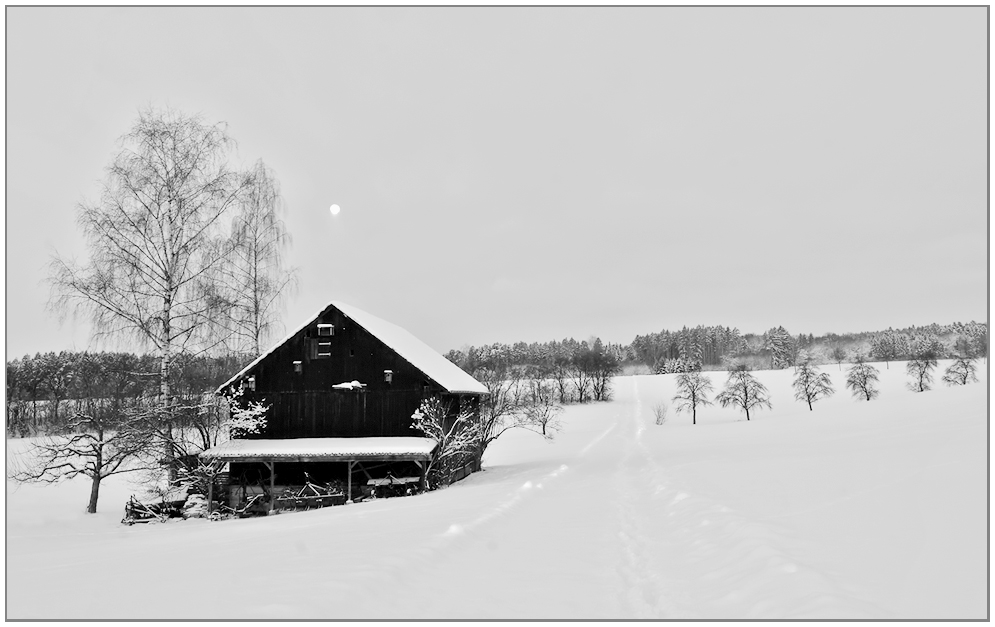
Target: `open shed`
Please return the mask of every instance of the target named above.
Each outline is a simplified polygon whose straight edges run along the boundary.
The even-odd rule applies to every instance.
[[[274,495],[276,488],[276,464],[329,462],[347,465],[347,499],[351,500],[353,492],[353,476],[356,469],[363,471],[362,463],[411,461],[419,468],[421,487],[425,487],[425,472],[438,444],[433,439],[418,437],[361,437],[357,438],[303,438],[285,439],[231,440],[202,453],[201,457],[208,461],[264,464],[269,472],[270,493]],[[364,471],[367,480],[373,478]],[[270,510],[274,506],[271,499]]]

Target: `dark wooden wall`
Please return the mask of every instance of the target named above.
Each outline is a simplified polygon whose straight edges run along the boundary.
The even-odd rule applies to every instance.
[[[253,437],[262,438],[405,436],[422,435],[410,428],[411,416],[425,397],[446,392],[371,334],[360,327],[333,306],[329,306],[316,320],[266,357],[245,376],[255,375],[255,392],[246,391],[246,400],[261,400],[272,407],[267,416],[267,430]],[[312,342],[319,339],[317,328],[318,323],[334,325],[334,336],[319,338],[330,343],[321,349],[330,353],[329,357],[317,358]],[[333,390],[332,385],[355,380],[367,385],[362,391]],[[393,370],[392,383],[385,383],[384,370]],[[294,372],[294,360],[301,361],[301,373]]]

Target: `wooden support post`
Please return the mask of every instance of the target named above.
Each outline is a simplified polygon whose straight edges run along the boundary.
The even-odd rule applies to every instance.
[[[352,496],[352,477],[353,467],[356,462],[350,461],[346,463],[348,468],[347,475],[347,494],[346,492],[347,499],[346,503],[349,504],[353,503]]]
[[[268,514],[272,514],[275,510],[275,462],[264,462],[270,473],[270,497],[269,510]]]
[[[209,476],[208,481],[208,505],[207,510],[208,516],[209,518],[212,512],[213,500],[213,488],[214,484],[213,477]]]
[[[427,477],[426,468],[427,464],[424,462],[415,460],[415,464],[420,468],[420,488],[423,492],[427,490]]]

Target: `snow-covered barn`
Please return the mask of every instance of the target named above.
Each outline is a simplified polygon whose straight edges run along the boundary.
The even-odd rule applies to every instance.
[[[264,485],[275,491],[279,486],[304,484],[304,472],[317,481],[346,480],[352,496],[352,486],[391,476],[419,474],[423,482],[425,465],[435,452],[435,442],[411,428],[412,415],[424,399],[434,396],[452,400],[454,408],[462,401],[479,410],[480,397],[488,392],[485,386],[404,329],[342,302],[332,302],[218,388],[219,395],[242,389],[244,401],[258,401],[269,407],[263,431],[221,444],[200,454],[204,459],[230,463],[231,486]]]

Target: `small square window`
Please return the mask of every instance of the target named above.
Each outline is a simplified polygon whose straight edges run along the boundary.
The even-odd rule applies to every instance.
[[[317,324],[318,337],[325,337],[334,336],[334,324]]]

